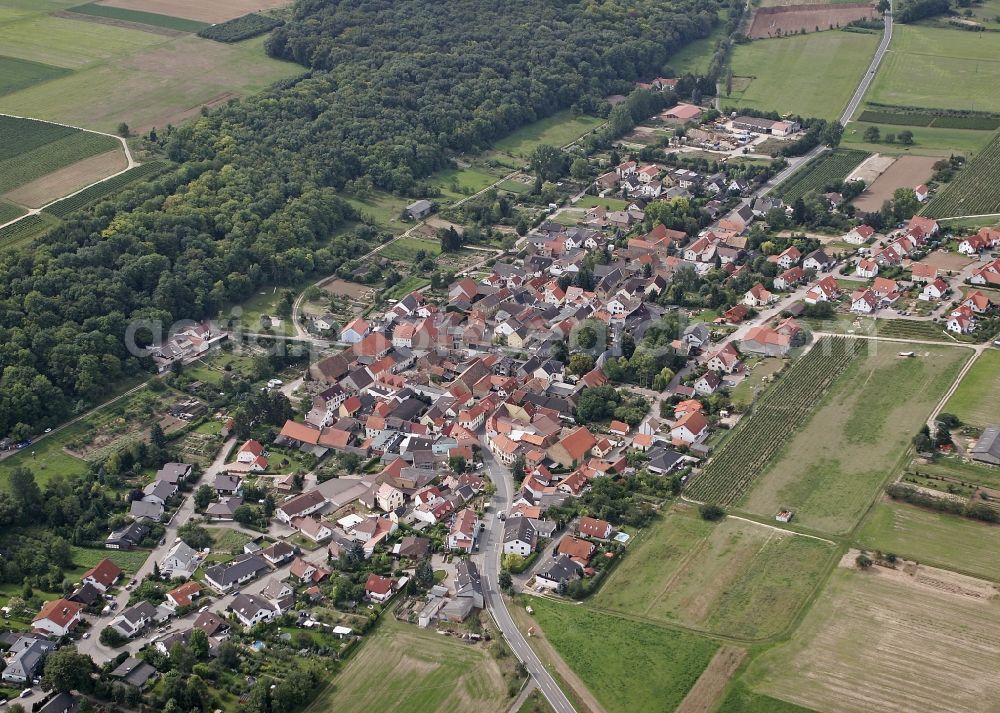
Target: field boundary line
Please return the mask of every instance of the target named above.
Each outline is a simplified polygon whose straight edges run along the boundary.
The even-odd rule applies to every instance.
[[[53,204],[71,197],[111,179],[115,178],[143,164],[135,160],[128,146],[127,139],[117,135],[64,123],[0,112],[0,117],[4,117],[23,120],[36,121],[112,138],[118,141],[124,152],[127,162],[126,168],[86,185],[71,193],[59,197],[37,208],[30,209],[23,215],[0,225],[0,229],[13,225],[33,215],[37,215]]]

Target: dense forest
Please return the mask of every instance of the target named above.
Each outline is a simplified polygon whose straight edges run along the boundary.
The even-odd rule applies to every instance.
[[[521,126],[564,108],[607,113],[605,94],[630,90],[632,81],[660,74],[672,52],[687,42],[707,35],[718,21],[715,4],[701,0],[512,0],[501,5],[481,0],[299,1],[289,22],[274,32],[267,45],[269,53],[302,63],[308,71],[257,96],[227,105],[186,124],[149,137],[180,167],[152,182],[130,189],[58,226],[27,251],[5,254],[0,261],[0,430],[21,439],[99,400],[119,380],[149,367],[126,351],[123,338],[128,322],[139,318],[163,321],[210,317],[267,283],[288,283],[315,272],[332,272],[364,251],[377,233],[366,225],[331,234],[359,218],[338,192],[378,187],[415,197],[428,191],[421,181],[463,152],[476,151]]]

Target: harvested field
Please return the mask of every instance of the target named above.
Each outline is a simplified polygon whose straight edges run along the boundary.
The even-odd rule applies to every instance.
[[[939,251],[933,251],[922,260],[920,262],[924,264],[931,265],[939,269],[951,271],[960,271],[974,261],[970,258],[960,253],[947,253]]]
[[[889,168],[895,160],[894,156],[881,155],[876,153],[864,161],[847,176],[846,181],[855,180],[861,180],[865,181],[866,185],[871,186],[879,176]]]
[[[786,36],[790,34],[797,34],[802,30],[809,32],[838,28],[858,20],[869,19],[878,19],[879,15],[870,3],[838,3],[836,4],[809,4],[759,8],[755,13],[747,34],[752,39]]]
[[[102,179],[124,170],[128,165],[122,149],[118,148],[77,162],[17,188],[7,193],[4,197],[16,203],[32,208],[40,207]]]
[[[739,667],[746,656],[746,650],[726,645],[718,650],[712,660],[676,710],[676,713],[709,713],[713,710],[733,674]]]
[[[753,690],[827,713],[909,712],[942,713],[961,711],[985,713],[995,711],[1000,695],[1000,605],[990,584],[967,577],[924,567],[893,570],[876,567],[863,573],[850,568],[838,568],[792,641],[766,652],[751,665],[747,677]],[[845,560],[851,561],[855,553],[849,553]]]
[[[323,288],[331,294],[335,295],[344,296],[356,299],[365,299],[370,298],[373,291],[370,287],[359,283],[349,282],[341,279],[337,279],[323,285]]]
[[[100,0],[99,5],[184,18],[209,23],[218,23],[256,11],[281,7],[289,4],[289,0],[215,0],[208,2],[201,0]]]
[[[860,210],[870,212],[879,210],[884,202],[892,197],[895,190],[900,187],[914,188],[928,180],[933,173],[933,164],[939,159],[932,157],[909,155],[899,156],[858,198],[853,201],[853,205]]]

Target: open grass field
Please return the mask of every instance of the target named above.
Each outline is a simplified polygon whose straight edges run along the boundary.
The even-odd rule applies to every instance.
[[[63,451],[63,445],[75,432],[75,427],[70,427],[12,454],[0,462],[0,490],[8,489],[9,475],[14,468],[25,467],[33,471],[39,484],[43,484],[56,474],[69,476],[86,474],[89,465],[84,460],[75,457]]]
[[[113,6],[95,2],[92,2],[70,8],[70,12],[97,17],[136,23],[182,32],[197,32],[210,24],[168,15]]]
[[[633,543],[621,564],[613,571],[593,601],[595,606],[666,623],[676,623],[722,635],[752,640],[777,635],[791,623],[801,605],[818,584],[835,551],[832,543],[782,532],[761,524],[730,518],[716,524],[699,519],[693,507],[673,510]]]
[[[738,683],[731,687],[726,697],[717,710],[717,713],[813,713],[811,709],[804,708],[800,706],[753,692],[742,684]]]
[[[384,293],[384,297],[388,299],[400,299],[412,292],[416,290],[421,289],[431,284],[429,279],[416,275],[409,275]]]
[[[879,40],[879,35],[834,31],[803,36],[758,41],[734,46],[731,66],[735,76],[753,78],[744,90],[722,97],[722,106],[744,107],[832,119],[837,118],[846,105],[873,56]]]
[[[867,95],[866,100],[885,104],[916,107],[986,111],[1000,111],[1000,94],[995,90],[1000,83],[1000,34],[985,32],[972,32],[911,24],[899,24],[894,28],[892,41]]]
[[[381,251],[380,255],[393,260],[398,260],[411,263],[415,262],[417,254],[421,252],[426,256],[434,257],[441,253],[440,241],[413,237],[403,237],[396,240]]]
[[[69,10],[82,4],[57,0],[9,0],[0,7],[0,46],[3,57],[20,65],[0,63],[0,112],[34,117],[111,132],[124,120],[135,132],[182,121],[197,114],[203,106],[213,106],[234,97],[259,91],[278,80],[301,72],[301,66],[268,58],[263,50],[263,37],[227,46],[171,30],[155,32],[100,22],[91,22],[83,15],[51,15],[53,11]],[[202,7],[225,14],[251,5],[268,4],[268,0],[227,0],[208,4],[184,0],[137,0],[120,4],[125,10],[169,15],[165,22],[182,17],[172,10]],[[101,3],[91,3],[98,12],[117,12],[118,4]],[[22,63],[32,62],[49,69],[30,68]],[[199,24],[214,21],[191,16]]]
[[[575,116],[568,110],[564,110],[519,129],[495,143],[492,151],[523,160],[539,145],[544,144],[563,146],[573,141],[604,123],[604,119],[585,115]]]
[[[506,174],[507,170],[471,165],[466,167],[441,171],[434,175],[432,180],[440,187],[443,196],[455,200],[460,200],[481,190],[493,184]]]
[[[526,600],[534,610],[534,618],[548,640],[572,670],[577,674],[608,713],[632,713],[636,711],[673,711],[694,684],[717,650],[719,644],[693,634],[641,623],[611,615],[601,614],[584,607],[533,597]]]
[[[70,70],[30,61],[10,57],[0,56],[0,95],[7,94],[42,82],[70,74]]]
[[[39,121],[0,116],[0,192],[5,193],[85,159],[121,148],[119,142],[111,137],[52,125]]]
[[[953,181],[931,199],[921,213],[933,217],[943,217],[1000,213],[1000,131],[993,136],[989,144],[962,168]]]
[[[582,208],[603,207],[609,210],[625,210],[630,202],[623,199],[611,197],[601,197],[589,195],[584,195],[580,200],[573,204],[573,207]]]
[[[81,62],[85,65],[72,75],[40,84],[0,98],[0,111],[36,117],[113,132],[119,122],[126,121],[135,132],[170,123],[177,124],[198,114],[202,106],[216,106],[238,96],[257,92],[279,80],[302,72],[298,65],[268,58],[263,51],[263,37],[232,44],[217,43],[190,35],[168,37],[92,23],[46,18],[47,22],[59,21],[74,24],[78,28],[73,44],[89,50],[89,42],[100,43],[99,37],[91,38],[91,28],[153,37],[154,42],[135,49],[88,57]],[[42,23],[37,31],[43,34],[49,30]],[[101,102],[91,101],[94,96],[103,97]]]
[[[791,641],[767,651],[750,664],[745,680],[753,691],[827,713],[913,712],[930,713],[985,713],[995,711],[1000,692],[1000,599],[987,599],[983,582],[921,567],[915,575],[875,568],[867,573],[838,568]]]
[[[830,533],[848,532],[860,518],[907,449],[912,438],[955,377],[962,364],[971,356],[966,348],[918,345],[916,358],[898,358],[896,346],[869,342],[839,377],[756,482],[740,506],[768,518],[783,508],[794,510],[796,523]]]
[[[885,501],[877,504],[857,536],[857,544],[862,547],[888,552],[929,565],[950,569],[1000,582],[1000,526],[985,523],[958,516],[930,511],[903,503]]]
[[[488,652],[485,644],[472,645],[397,621],[390,615],[385,615],[373,634],[368,636],[341,671],[306,709],[306,713],[332,713],[336,711],[392,711],[396,713],[444,713],[448,711],[476,711],[480,713],[505,713],[511,702],[507,695],[507,686],[500,668]]]
[[[673,76],[681,76],[688,74],[702,75],[707,73],[717,41],[725,36],[725,24],[728,15],[728,11],[723,10],[719,12],[720,17],[719,22],[708,37],[690,42],[669,57],[667,64],[674,72]]]
[[[73,546],[72,551],[73,562],[76,567],[85,570],[92,568],[104,559],[109,559],[117,565],[128,575],[134,574],[145,562],[149,555],[149,552],[142,550],[123,551],[100,549],[85,548]]]
[[[943,410],[948,413],[953,413],[966,423],[981,427],[998,423],[1000,419],[1000,351],[991,349],[983,352],[963,379],[958,388],[946,404]]]
[[[107,177],[118,173],[127,168],[128,162],[120,145],[109,151],[78,161],[18,187],[5,194],[6,199],[31,208],[39,208],[61,197],[66,196]]]
[[[372,219],[373,222],[383,229],[401,232],[412,225],[399,220],[404,207],[413,201],[392,194],[379,191],[372,191],[363,196],[345,194],[341,196],[362,214]]]
[[[889,155],[907,155],[911,154],[924,156],[947,157],[953,154],[972,155],[983,149],[991,138],[993,132],[959,129],[880,124],[858,121],[852,121],[847,124],[840,146]],[[877,126],[884,135],[888,130],[897,133],[908,128],[914,134],[914,144],[906,147],[902,144],[870,143],[864,140],[865,131],[871,126]]]

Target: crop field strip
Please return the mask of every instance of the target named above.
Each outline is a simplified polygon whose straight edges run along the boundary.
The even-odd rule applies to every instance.
[[[852,149],[839,149],[822,154],[813,159],[801,170],[797,172],[784,184],[780,197],[787,203],[791,203],[811,191],[823,189],[824,185],[841,182],[870,155],[864,151]]]
[[[2,200],[0,200],[0,224],[6,223],[22,215],[26,212],[22,207]]]
[[[876,322],[878,336],[892,338],[916,339],[933,341],[948,342],[954,342],[945,332],[943,326],[928,321],[901,319],[883,319]]]
[[[148,179],[166,170],[170,164],[165,161],[152,161],[138,166],[116,176],[89,187],[72,196],[60,200],[46,207],[43,211],[59,218],[63,218],[75,211],[99,201],[125,187],[142,179]]]
[[[59,169],[86,158],[118,148],[119,142],[112,137],[29,119],[12,119],[8,117],[0,117],[0,135],[4,136],[0,150],[0,194],[11,190]]]
[[[208,27],[208,23],[155,13],[103,5],[93,2],[69,8],[69,12],[85,15],[141,24],[182,32],[196,33]]]
[[[199,37],[225,43],[239,42],[268,32],[283,24],[279,19],[255,13],[251,13],[222,23],[208,26],[197,33]]]
[[[769,390],[758,402],[753,411],[740,422],[688,490],[688,496],[702,501],[731,505],[741,498],[772,457],[791,438],[797,424],[802,422],[825,390],[843,371],[856,356],[859,346],[849,339],[824,337]]]
[[[995,213],[1000,212],[1000,133],[996,133],[986,147],[969,161],[965,167],[960,170],[954,180],[930,200],[921,214],[934,218]]]
[[[1000,115],[988,113],[966,112],[950,112],[943,110],[928,110],[905,107],[885,107],[875,106],[866,109],[857,117],[857,121],[918,127],[929,127],[991,131],[1000,128]]]
[[[40,214],[35,214],[27,217],[0,230],[0,250],[5,250],[23,243],[37,236],[56,223],[54,219]]]
[[[0,95],[11,93],[42,82],[71,74],[71,70],[28,60],[12,57],[0,56]]]

